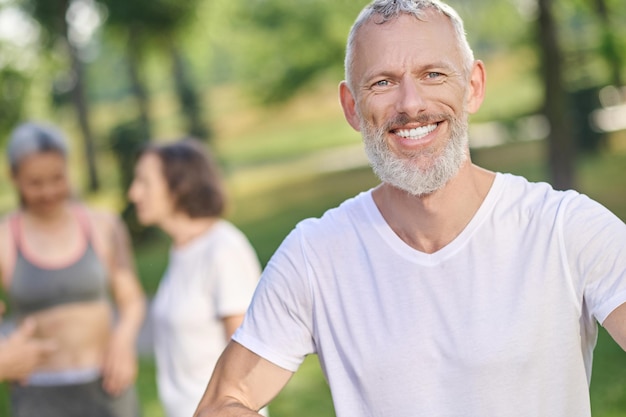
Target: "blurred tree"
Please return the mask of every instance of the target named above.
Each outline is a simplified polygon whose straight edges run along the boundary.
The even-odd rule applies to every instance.
[[[554,163],[561,158],[575,158],[578,152],[593,152],[599,150],[606,135],[593,128],[590,122],[590,114],[600,106],[599,91],[608,84],[619,85],[623,83],[623,73],[626,56],[626,45],[620,45],[620,39],[624,37],[623,26],[614,24],[626,18],[626,10],[623,2],[612,0],[555,0],[549,3],[555,26],[554,30],[555,42],[558,37],[558,62],[561,74],[560,87],[551,91],[546,90],[546,99],[562,91],[566,98],[566,120],[569,152],[563,155],[556,144],[552,143],[550,161]],[[545,51],[549,44],[538,42],[538,47],[544,51],[541,61],[544,65],[544,81],[549,82],[545,75],[550,68],[555,72],[554,63],[545,59],[556,59],[554,54],[545,55]],[[547,111],[555,102],[546,102]],[[558,165],[550,168],[554,171],[559,169]],[[573,170],[576,162],[571,161]],[[565,137],[561,146],[565,147]],[[554,139],[552,134],[550,140]]]
[[[595,11],[601,22],[600,26],[602,33],[602,41],[600,50],[609,64],[611,70],[610,83],[616,86],[623,86],[622,73],[624,58],[622,55],[622,51],[611,20],[610,15],[609,5],[606,0],[592,0]]]
[[[159,52],[166,53],[171,63],[171,72],[182,115],[187,121],[186,134],[191,134],[200,139],[209,140],[210,132],[203,120],[201,103],[190,77],[178,38],[179,34],[192,22],[198,3],[202,0],[132,0],[100,0],[108,9],[108,25],[126,37],[127,60],[131,85],[138,104],[139,112],[139,119],[125,121],[115,127],[110,134],[110,142],[117,159],[121,175],[121,189],[123,193],[128,189],[133,173],[135,155],[144,143],[150,140],[153,135],[150,116],[150,103],[148,90],[145,84],[142,71],[145,58],[149,49],[155,46],[160,47]],[[139,241],[153,235],[154,229],[142,227],[137,220],[134,206],[128,202],[121,213],[134,240]]]
[[[144,130],[150,137],[152,130],[150,125],[148,92],[142,79],[140,67],[146,50],[152,44],[161,46],[165,45],[164,51],[168,54],[171,61],[172,75],[182,111],[182,115],[187,119],[187,132],[201,139],[208,139],[211,131],[207,128],[202,115],[202,108],[200,98],[191,81],[187,67],[178,40],[178,35],[192,21],[200,0],[187,0],[182,2],[175,0],[135,0],[131,2],[124,0],[100,0],[109,9],[109,18],[108,23],[119,31],[125,31],[127,35],[127,43],[129,70],[134,93],[138,101],[140,112],[140,119]]]
[[[9,66],[0,68],[0,138],[4,139],[20,120],[22,116],[23,107],[29,80],[25,74]]]
[[[26,99],[33,75],[33,69],[37,54],[37,28],[35,23],[17,7],[13,0],[2,0],[0,4],[0,149],[4,143],[10,132],[23,117]]]
[[[238,2],[236,11],[232,21],[234,36],[226,40],[228,48],[242,51],[234,60],[233,66],[254,97],[261,103],[272,103],[284,101],[308,85],[318,77],[329,71],[341,75],[346,37],[351,24],[358,12],[369,1],[339,0],[303,0],[295,2],[290,0],[247,0]]]
[[[207,140],[211,139],[212,133],[210,129],[204,120],[203,114],[204,108],[201,102],[201,98],[190,79],[188,65],[178,44],[172,38],[168,38],[168,42],[169,52],[172,64],[172,73],[183,114],[187,120],[187,133],[197,138]]]
[[[146,41],[143,32],[143,21],[141,17],[142,9],[149,1],[100,0],[101,4],[106,6],[108,14],[105,25],[113,28],[123,35],[126,53],[126,64],[132,93],[137,103],[139,127],[134,129],[135,133],[142,134],[142,140],[147,141],[152,133],[150,118],[150,108],[148,92],[141,69],[141,64],[144,59]]]
[[[110,134],[109,140],[118,164],[120,175],[120,188],[124,194],[130,187],[133,177],[134,168],[136,161],[136,156],[146,141],[141,121],[124,122],[114,127]],[[121,215],[127,226],[133,240],[136,243],[154,236],[155,230],[153,227],[146,227],[141,224],[137,217],[135,206],[128,201],[122,210]]]
[[[68,11],[73,0],[23,0],[22,4],[24,8],[40,25],[44,32],[43,42],[50,46],[58,44],[65,50],[70,59],[71,77],[73,84],[71,90],[71,99],[76,111],[78,121],[82,134],[88,173],[88,190],[93,191],[99,190],[99,181],[95,159],[95,151],[94,138],[91,128],[89,117],[89,105],[86,95],[86,90],[84,64],[81,59],[78,45],[72,43],[69,38]]]
[[[550,124],[549,147],[549,167],[553,186],[557,189],[568,189],[574,186],[574,160],[576,152],[576,143],[572,139],[568,117],[568,112],[565,88],[562,71],[562,55],[557,38],[557,25],[553,13],[553,0],[538,0],[539,13],[537,22],[538,42],[541,53],[542,70],[544,85],[544,112]]]

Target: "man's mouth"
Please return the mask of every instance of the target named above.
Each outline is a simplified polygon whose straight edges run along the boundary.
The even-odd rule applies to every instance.
[[[436,129],[439,123],[434,123],[415,128],[407,129],[398,129],[392,130],[392,134],[393,133],[403,138],[407,139],[416,140],[420,139],[424,137]]]

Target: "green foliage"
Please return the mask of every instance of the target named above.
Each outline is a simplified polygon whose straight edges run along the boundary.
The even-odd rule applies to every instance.
[[[319,76],[329,71],[336,75],[341,74],[346,36],[352,21],[360,9],[366,2],[353,2],[332,0],[302,1],[295,2],[288,0],[254,0],[238,2],[239,7],[233,19],[233,38],[229,41],[240,55],[235,61],[235,68],[256,99],[263,103],[274,103],[284,101],[309,84]]]
[[[52,44],[60,37],[65,37],[67,33],[66,13],[71,0],[22,0],[22,4],[25,10],[37,21],[48,36],[44,39],[44,43]]]
[[[529,36],[531,32],[528,17],[513,1],[473,0],[469,2],[465,0],[452,0],[447,2],[456,9],[463,20],[469,41],[477,59],[486,59],[490,56],[524,46],[532,40]]]
[[[555,15],[557,19],[560,45],[565,63],[564,68],[564,76],[567,82],[566,87],[570,90],[582,89],[609,84],[613,83],[614,73],[612,66],[618,65],[623,73],[623,64],[626,60],[626,50],[622,41],[626,35],[626,31],[622,23],[626,17],[626,3],[620,1],[604,0],[577,0],[573,1],[555,1]]]
[[[135,162],[139,151],[149,140],[149,135],[144,129],[144,125],[138,121],[129,121],[116,126],[112,131],[110,135],[110,147],[115,155],[118,163],[120,174],[120,190],[124,192],[128,190],[133,179]],[[134,206],[128,202],[122,211],[121,215],[127,226],[133,241],[138,241],[145,240],[155,235],[156,231],[152,228],[147,228],[139,223]]]
[[[130,25],[138,25],[154,33],[170,34],[182,25],[186,24],[194,15],[195,11],[198,6],[199,0],[134,0],[130,1],[124,0],[98,0],[108,8],[109,20],[111,24],[123,27]]]
[[[149,140],[148,132],[145,132],[141,123],[137,121],[128,121],[117,126],[111,131],[110,138],[110,145],[118,161],[121,174],[120,176],[121,180],[120,188],[124,190],[128,189],[133,177],[135,160],[138,152]]]
[[[4,67],[0,69],[0,143],[4,144],[4,139],[14,126],[19,122],[22,117],[22,113],[27,89],[29,84],[29,80],[25,74],[10,67]]]

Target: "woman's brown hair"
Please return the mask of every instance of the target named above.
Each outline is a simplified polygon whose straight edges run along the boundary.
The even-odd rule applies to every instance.
[[[170,192],[174,200],[175,208],[185,213],[192,218],[211,217],[219,217],[224,214],[226,203],[226,197],[219,168],[212,156],[199,141],[190,138],[167,144],[151,144],[141,152],[140,156],[150,153],[156,155],[162,162],[162,172]]]

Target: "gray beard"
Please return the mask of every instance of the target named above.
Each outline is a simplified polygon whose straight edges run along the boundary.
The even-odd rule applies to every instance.
[[[377,128],[361,118],[361,130],[365,146],[365,150],[373,170],[380,180],[415,196],[421,196],[430,194],[442,188],[456,175],[467,158],[468,144],[468,124],[467,117],[457,118],[447,115],[438,115],[434,117],[422,117],[412,120],[405,116],[400,116]],[[431,120],[441,120],[446,119],[450,126],[450,138],[438,156],[432,149],[426,148],[422,151],[400,157],[391,151],[385,138],[391,126],[403,125],[413,121],[426,124]]]

